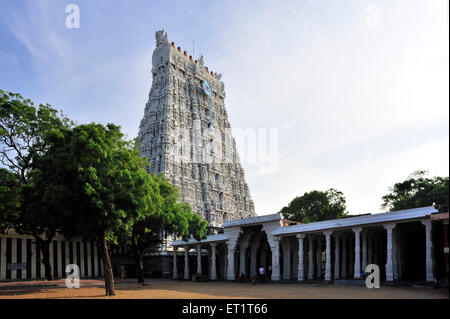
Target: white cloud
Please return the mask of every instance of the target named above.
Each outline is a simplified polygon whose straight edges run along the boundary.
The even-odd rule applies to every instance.
[[[390,185],[401,180],[414,170],[425,168],[448,175],[448,147],[442,151],[442,138],[448,135],[448,43],[446,39],[446,17],[441,14],[442,2],[376,2],[380,8],[380,29],[368,29],[365,25],[365,3],[356,2],[349,6],[340,3],[333,6],[281,5],[265,2],[253,9],[234,10],[222,43],[225,57],[211,64],[223,73],[228,95],[226,103],[233,127],[280,127],[280,168],[274,176],[260,175],[254,166],[244,165],[258,214],[272,213],[277,211],[294,197],[315,189],[335,187],[345,192],[351,213],[378,212],[382,197]],[[441,155],[440,160],[421,155],[421,151]]]

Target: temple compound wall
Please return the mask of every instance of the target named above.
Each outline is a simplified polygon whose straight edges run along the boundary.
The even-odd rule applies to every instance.
[[[263,267],[272,281],[289,280],[301,281],[310,280],[323,280],[329,282],[342,279],[364,279],[366,266],[375,263],[380,269],[381,280],[389,282],[401,280],[433,282],[438,275],[443,273],[443,230],[448,231],[448,213],[439,219],[434,206],[406,210],[359,216],[306,224],[286,223],[279,214],[268,215],[227,222],[223,226],[223,234],[209,236],[202,241],[172,241],[173,252],[172,275],[174,279],[189,279],[197,273],[210,280],[235,280],[240,277],[254,278],[259,268]],[[197,261],[193,270],[188,257],[194,253]]]
[[[0,235],[0,281],[8,280],[45,279],[44,266],[42,262],[43,258],[42,254],[34,238],[30,236],[17,234],[13,229],[6,234]],[[78,265],[81,278],[93,278],[103,276],[104,272],[103,264],[101,260],[101,250],[95,242],[91,241],[86,241],[80,238],[68,240],[58,234],[50,244],[50,262],[55,278],[66,278],[66,266],[72,264]]]

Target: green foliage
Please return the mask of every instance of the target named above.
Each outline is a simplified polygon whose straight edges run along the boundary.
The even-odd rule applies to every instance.
[[[14,221],[18,219],[20,210],[21,203],[20,196],[20,185],[18,180],[17,175],[4,168],[0,168],[0,233],[3,233],[14,226]]]
[[[207,226],[207,221],[203,220],[199,215],[195,214],[190,214],[189,216],[191,217],[189,221],[189,233],[194,239],[199,240],[206,238]],[[190,206],[186,206],[189,210],[190,213],[191,211]]]
[[[190,205],[186,203],[179,203],[179,193],[178,188],[162,177],[158,175],[157,180],[158,180],[161,194],[164,199],[164,204],[162,208],[163,214],[162,224],[162,229],[170,233],[173,233],[185,240],[189,239],[191,236],[198,240],[205,238],[206,234],[207,221],[203,220],[200,216],[192,212]]]
[[[157,189],[154,194],[154,201],[156,205],[152,207],[154,209],[146,211],[142,218],[135,220],[132,226],[132,232],[131,237],[126,233],[121,233],[121,240],[131,245],[134,252],[140,254],[149,242],[159,234],[165,232],[176,235],[184,240],[188,240],[191,236],[198,240],[205,238],[206,234],[207,221],[203,220],[196,214],[192,213],[190,205],[186,203],[179,203],[179,191],[177,187],[172,184],[162,176],[150,175],[154,182]]]
[[[151,179],[144,169],[144,162],[133,143],[124,139],[119,127],[112,124],[105,126],[93,123],[85,125],[81,125],[52,136],[52,144],[47,153],[39,161],[39,169],[42,173],[39,178],[40,188],[44,190],[43,198],[57,204],[58,208],[64,215],[62,231],[68,237],[82,234],[88,237],[96,237],[106,229],[109,241],[117,243],[117,232],[131,232],[131,226],[133,221],[142,217],[145,212],[155,205],[152,194],[155,191]]]
[[[382,197],[382,208],[392,211],[406,209],[429,206],[435,203],[437,209],[441,212],[448,212],[449,208],[449,177],[427,177],[429,171],[423,170],[414,171],[404,182],[395,183],[394,186],[389,188],[389,193]]]
[[[341,192],[332,188],[325,191],[317,191],[315,190],[293,199],[288,206],[284,207],[280,212],[286,219],[306,223],[342,218],[348,215],[346,211],[346,202],[342,192]]]
[[[28,174],[32,169],[33,159],[43,154],[48,146],[47,138],[48,134],[57,132],[59,129],[71,126],[72,122],[62,114],[48,105],[40,105],[37,109],[31,100],[23,98],[20,94],[8,92],[0,91],[0,162],[11,171],[16,173],[23,184],[27,181]]]
[[[0,161],[9,170],[7,175],[4,171],[2,178],[6,178],[9,173],[15,174],[14,199],[7,208],[2,207],[1,218],[2,224],[6,223],[20,233],[32,235],[38,238],[42,235],[51,240],[59,225],[58,211],[48,209],[50,203],[43,201],[41,189],[36,185],[36,179],[40,174],[35,164],[47,151],[50,145],[50,136],[59,134],[71,126],[72,122],[62,114],[48,105],[40,105],[37,109],[29,99],[24,99],[20,94],[0,91]],[[4,196],[8,193],[7,188],[11,186],[11,175],[7,186],[2,190]],[[15,212],[10,211],[14,208]]]

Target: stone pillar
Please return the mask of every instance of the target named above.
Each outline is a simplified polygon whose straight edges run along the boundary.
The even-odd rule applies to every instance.
[[[290,243],[288,239],[289,238],[286,238],[283,245],[283,280],[290,280],[291,278],[291,260]]]
[[[335,280],[340,278],[340,237],[339,235],[335,235],[335,257],[334,274],[334,278]]]
[[[91,246],[89,241],[86,242],[87,248],[87,257],[86,255],[87,260],[87,264],[88,268],[87,273],[88,277],[91,277],[92,275],[91,258]],[[65,269],[61,270],[63,271],[62,274],[65,274]],[[61,247],[63,243],[64,242],[61,242]],[[64,258],[64,256],[61,257]]]
[[[304,275],[304,246],[303,248],[304,240],[305,236],[303,234],[296,235],[297,239],[298,238],[299,247],[298,252],[298,281],[303,281],[305,276]]]
[[[40,277],[41,279],[45,279],[45,268],[43,262],[43,255],[41,249],[39,249],[40,259]]]
[[[310,280],[314,279],[314,273],[313,254],[313,238],[314,237],[310,236],[308,238],[309,245],[308,256],[308,279]]]
[[[347,237],[346,235],[342,237],[342,274],[341,276],[343,279],[347,278]]]
[[[54,264],[53,255],[53,241],[51,241],[49,245],[49,261],[54,274],[55,274]],[[22,239],[22,243],[24,243],[26,240],[27,239]],[[75,258],[76,258],[74,255],[74,262],[76,265]],[[22,259],[22,262],[24,262],[24,259]],[[75,253],[76,253],[76,248],[75,251],[74,249]],[[22,253],[23,255],[23,251],[22,249]],[[26,258],[26,256],[24,257]],[[25,260],[26,263],[26,259]]]
[[[199,244],[196,245],[197,255],[197,274],[202,274],[201,256],[201,245]]]
[[[279,254],[279,239],[274,237],[273,242],[273,246],[271,246],[272,254],[272,273],[271,280],[274,281],[279,281],[280,279],[280,273]]]
[[[79,266],[79,263],[77,257],[77,243],[76,241],[72,241],[72,249],[73,259],[73,263]],[[98,254],[98,258],[100,259],[101,258],[101,254]],[[53,255],[53,251],[51,251],[51,255]],[[53,266],[53,263],[52,264]],[[98,266],[97,267],[98,269]]]
[[[382,226],[386,229],[387,233],[387,253],[386,274],[386,281],[393,281],[393,265],[392,238],[393,229],[395,228],[396,224],[394,223],[389,223]]]
[[[177,252],[178,248],[177,246],[173,246],[173,279],[177,279],[178,270],[177,269]]]
[[[322,262],[323,264],[322,257],[322,240],[321,236],[318,236],[317,239],[317,253],[316,257],[317,265],[316,272],[316,276],[318,279],[321,278],[322,272]]]
[[[184,248],[184,252],[185,258],[184,256],[185,261],[184,274],[184,278],[185,280],[189,280],[190,278],[189,261],[189,248],[190,247],[186,246]]]
[[[70,259],[69,241],[67,240],[65,240],[65,262],[66,268],[70,263]],[[96,257],[95,248],[95,244],[94,247],[94,258],[92,262],[93,263],[94,271],[92,275],[95,276],[96,276],[96,272],[95,271],[96,267],[95,266]],[[66,276],[65,269],[64,270],[63,274],[64,278]],[[42,270],[42,267],[41,268]]]
[[[27,240],[26,238],[22,238],[22,249],[21,254],[22,252],[22,259],[21,257],[22,263],[27,263]],[[26,269],[21,271],[21,278],[23,279],[27,279],[27,271]],[[50,254],[51,261],[53,261],[53,249],[52,251],[51,249]],[[52,270],[54,268],[53,263],[51,263]],[[52,245],[50,243],[51,247],[52,249]]]
[[[212,260],[211,261],[211,280],[217,280],[216,260],[216,248],[217,244],[216,243],[212,243],[211,245],[212,257],[211,255]]]
[[[57,245],[56,248],[57,246],[58,252],[57,250],[58,260],[58,273],[60,278],[64,278],[66,275],[66,271],[67,270],[63,269],[62,265],[62,241],[58,241],[60,240],[56,241]],[[85,257],[89,259],[90,255],[88,250],[88,255],[89,256]],[[83,252],[84,254],[84,250],[83,248]],[[88,266],[89,268],[89,263]],[[86,274],[87,276],[87,271]]]
[[[350,238],[348,242],[349,246],[348,253],[349,257],[348,264],[348,277],[350,277],[350,278],[354,276],[354,240],[352,240],[352,236],[350,236]]]
[[[228,252],[226,253],[228,254],[227,261],[228,261],[227,268],[227,280],[234,280],[236,279],[235,272],[235,245],[233,244],[227,243]]]
[[[421,220],[421,222],[425,227],[426,243],[425,248],[426,246],[426,281],[429,282],[433,282],[434,278],[433,273],[433,265],[432,246],[433,248],[432,241],[432,224],[430,220],[424,219],[425,220]]]
[[[85,261],[84,250],[84,241],[80,241],[80,277],[86,277],[85,266],[84,259]],[[57,255],[58,271],[59,273],[60,265],[60,250],[58,242],[60,241],[55,241],[55,244],[57,248]]]
[[[354,279],[360,279],[361,277],[361,265],[360,246],[361,246],[360,241],[360,234],[362,230],[362,227],[357,227],[359,228],[354,228],[352,229],[355,235],[355,245],[354,250],[355,248],[354,255]]]
[[[325,279],[326,281],[330,281],[331,279],[331,237],[332,231],[325,231],[324,234],[326,238],[326,260],[325,275]]]
[[[365,271],[367,264],[367,234],[365,231],[362,235],[362,272],[365,273]]]
[[[15,238],[11,238],[11,263],[16,263],[17,261],[17,239]],[[11,270],[11,279],[13,280],[17,278],[17,270]],[[41,267],[42,269],[43,265],[41,262]]]
[[[380,263],[378,253],[378,244],[379,246],[378,239],[378,232],[375,232],[373,235],[372,242],[373,252],[372,250],[373,258],[373,263],[379,267],[380,265]]]
[[[36,259],[38,258],[36,258],[38,251],[37,253],[36,244],[33,239],[31,243],[31,278],[35,279],[37,278]],[[5,245],[5,250],[1,250],[6,252],[6,247]],[[6,255],[5,253],[5,257],[6,258]],[[7,260],[5,259],[5,261]],[[5,239],[6,241],[6,238]]]
[[[0,253],[1,251],[0,258],[0,280],[6,280],[6,267],[7,263],[6,256],[6,249],[7,245],[6,244],[7,238],[1,237],[0,238]],[[34,247],[33,243],[32,246],[33,247]]]
[[[27,256],[27,240],[26,238],[22,238],[21,241],[21,263],[28,263]],[[26,279],[28,278],[27,269],[24,269],[20,271],[21,273],[21,279]],[[50,255],[49,257],[51,261],[52,261],[53,253],[52,246],[50,242]],[[51,263],[51,269],[54,270],[53,267],[53,263]]]
[[[39,249],[40,259],[40,277],[41,279],[45,279],[46,278],[45,275],[45,267],[43,261],[43,255],[41,249]],[[68,248],[67,250],[66,249],[68,255]],[[66,265],[69,264],[68,262]]]

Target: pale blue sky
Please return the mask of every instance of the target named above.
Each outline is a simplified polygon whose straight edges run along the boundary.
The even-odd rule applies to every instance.
[[[136,136],[151,84],[151,55],[155,45],[154,32],[162,28],[167,31],[169,40],[192,52],[192,40],[195,40],[195,55],[203,54],[207,67],[223,75],[227,96],[225,101],[231,125],[240,128],[279,128],[279,169],[273,175],[261,175],[256,165],[244,163],[246,176],[258,214],[275,213],[295,196],[311,190],[334,187],[344,192],[350,213],[380,212],[381,197],[390,185],[405,178],[415,169],[429,169],[432,175],[448,175],[449,154],[448,3],[440,0],[352,1],[112,1],[34,1],[0,0],[0,89],[21,93],[38,103],[48,103],[63,111],[79,123],[96,122],[119,124],[130,137]],[[67,29],[65,8],[71,2],[80,7],[80,29]]]

